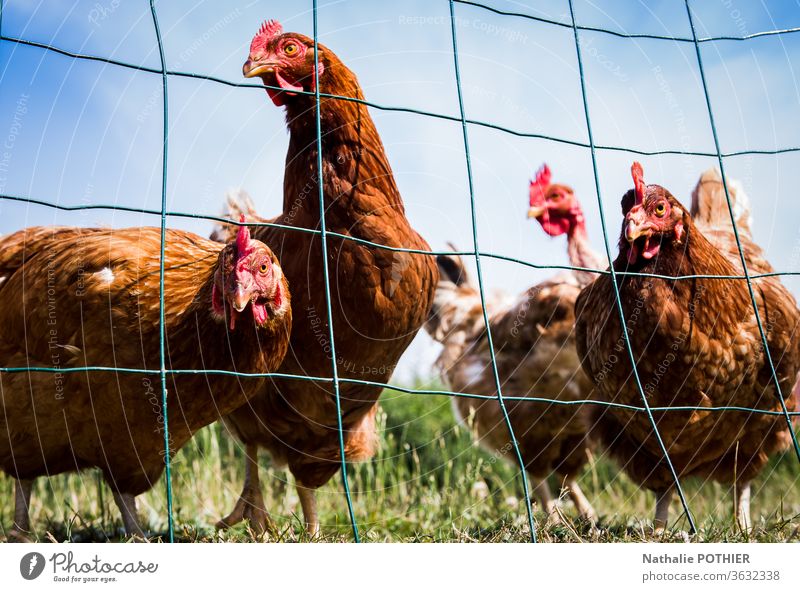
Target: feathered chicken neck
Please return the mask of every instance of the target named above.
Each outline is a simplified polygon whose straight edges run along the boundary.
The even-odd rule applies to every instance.
[[[215,280],[215,272],[219,261],[214,258],[214,264],[198,269],[192,281],[181,283],[186,287],[165,285],[165,292],[168,287],[172,289],[190,289],[195,290],[194,296],[189,304],[181,314],[173,317],[172,322],[167,318],[167,327],[168,337],[172,339],[185,334],[189,338],[197,339],[191,335],[196,332],[197,325],[203,327],[211,334],[222,336],[227,330],[227,325],[225,319],[220,319],[213,311],[212,302]],[[169,261],[165,261],[165,283],[172,279],[169,272]],[[242,323],[243,328],[246,323]]]
[[[322,140],[323,186],[327,208],[378,212],[386,208],[404,216],[404,207],[379,135],[366,105],[359,102],[321,97],[320,119]],[[302,95],[287,103],[287,126],[290,132],[290,143],[287,155],[284,198],[284,212],[301,206],[311,213],[318,212],[318,201],[316,189],[317,172],[317,140],[315,96]],[[320,93],[348,97],[363,101],[364,96],[355,74],[350,70],[327,48],[320,46],[324,72],[320,77]],[[306,179],[305,189],[291,185],[295,179]]]
[[[601,269],[605,268],[606,264],[600,256],[592,249],[586,229],[585,223],[582,219],[571,224],[567,234],[568,244],[567,243],[569,261],[572,266],[593,269]],[[586,285],[592,281],[597,277],[596,273],[580,271],[575,271],[574,273],[581,285]]]

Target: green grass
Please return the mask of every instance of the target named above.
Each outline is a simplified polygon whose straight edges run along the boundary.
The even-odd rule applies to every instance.
[[[520,542],[529,540],[525,508],[518,470],[474,445],[468,430],[454,423],[449,397],[385,393],[382,399],[381,423],[382,447],[373,461],[350,467],[349,475],[362,541]],[[176,457],[173,472],[174,504],[178,539],[185,541],[251,541],[255,539],[243,524],[225,532],[215,532],[214,522],[231,509],[239,494],[243,476],[242,449],[218,424],[204,429]],[[121,520],[110,493],[95,470],[39,479],[34,489],[31,515],[37,540],[123,540]],[[596,531],[578,522],[569,501],[564,502],[565,525],[546,525],[544,515],[535,507],[540,541],[589,541],[612,542],[653,540],[648,527],[654,505],[653,495],[637,488],[608,461],[596,457],[581,478],[582,487],[602,518]],[[754,484],[752,514],[755,528],[749,539],[770,542],[800,540],[800,465],[791,453],[774,460]],[[698,541],[747,541],[732,521],[730,493],[717,484],[688,481],[684,486],[699,527]],[[272,467],[265,454],[261,460],[261,477],[266,502],[279,531],[263,540],[308,541],[301,524],[300,509],[290,474]],[[339,475],[318,491],[323,541],[349,541],[352,537]],[[158,538],[167,530],[163,482],[138,500],[143,524]],[[13,482],[5,476],[0,483],[0,524],[7,529],[13,518]],[[679,520],[664,540],[685,540],[686,520]],[[673,505],[673,517],[681,510],[677,500]]]

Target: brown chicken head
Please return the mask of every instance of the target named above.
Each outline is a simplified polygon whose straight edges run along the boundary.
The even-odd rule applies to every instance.
[[[237,321],[249,308],[256,326],[263,327],[272,319],[283,316],[289,308],[289,299],[282,285],[283,273],[275,255],[265,244],[257,240],[251,239],[249,229],[245,226],[240,226],[235,241],[227,245],[220,253],[219,264],[215,273],[212,295],[212,310],[217,318],[224,320],[226,308],[229,316],[229,327],[232,332]]]
[[[640,163],[634,161],[631,171],[635,187],[623,197],[622,204],[625,216],[620,241],[620,253],[627,253],[627,263],[632,265],[642,260],[648,261],[654,259],[665,244],[679,244],[684,240],[686,229],[685,216],[688,215],[683,207],[671,193],[659,185],[645,185],[643,178],[643,170]]]
[[[324,71],[322,60],[323,48],[318,45],[319,53],[318,66],[315,73],[314,44],[312,39],[297,33],[283,33],[282,26],[277,21],[269,20],[264,22],[251,43],[248,59],[243,66],[243,74],[245,78],[260,77],[267,86],[279,87],[282,91],[268,88],[267,92],[276,106],[284,106],[289,98],[297,96],[298,92],[315,92],[317,81]]]
[[[530,184],[529,189],[529,203],[528,218],[535,218],[542,226],[545,232],[552,236],[558,236],[566,233],[572,228],[585,222],[584,216],[580,205],[571,187],[564,185],[551,183],[551,173],[547,164],[543,164]]]

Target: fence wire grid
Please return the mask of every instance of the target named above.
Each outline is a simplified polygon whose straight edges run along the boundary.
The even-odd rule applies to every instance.
[[[574,405],[591,404],[646,414],[671,473],[691,534],[696,534],[697,528],[681,484],[653,416],[653,412],[684,411],[743,412],[784,417],[790,432],[795,455],[800,463],[800,446],[792,421],[800,412],[789,412],[781,396],[781,412],[738,406],[701,407],[697,406],[651,407],[645,395],[627,330],[622,332],[627,353],[642,402],[640,406],[591,399],[565,401],[543,397],[528,397],[503,394],[496,359],[487,309],[481,261],[485,258],[502,260],[536,269],[556,269],[609,275],[614,289],[615,307],[624,328],[625,322],[619,290],[619,276],[638,276],[681,281],[695,279],[741,280],[746,283],[772,380],[780,393],[781,389],[753,289],[753,280],[775,276],[797,276],[800,272],[782,271],[752,274],[748,269],[731,200],[724,164],[726,158],[747,155],[775,155],[800,152],[800,145],[774,149],[753,149],[725,152],[721,149],[703,62],[701,44],[720,41],[744,41],[762,37],[800,33],[800,27],[767,30],[741,36],[716,36],[698,37],[690,1],[683,0],[692,37],[625,32],[577,24],[573,0],[568,0],[570,22],[500,9],[470,0],[448,0],[454,69],[459,111],[459,117],[436,112],[394,105],[385,105],[355,98],[320,92],[318,84],[313,91],[292,91],[315,97],[318,194],[321,224],[319,230],[267,222],[240,222],[221,217],[167,209],[167,190],[169,119],[168,90],[170,77],[193,78],[233,87],[282,90],[278,87],[261,84],[235,82],[210,75],[168,69],[154,0],[148,0],[157,41],[161,68],[154,68],[96,55],[75,52],[47,44],[4,35],[2,31],[4,2],[0,0],[0,41],[33,47],[75,59],[98,62],[138,71],[160,75],[162,79],[163,119],[161,210],[105,204],[85,204],[70,206],[19,195],[0,194],[0,200],[32,204],[63,211],[90,210],[114,210],[159,216],[161,233],[159,271],[160,334],[159,339],[160,370],[118,367],[88,366],[61,368],[39,367],[0,367],[0,373],[41,372],[45,373],[110,372],[157,374],[160,378],[164,422],[165,476],[169,543],[174,541],[173,497],[167,409],[167,376],[181,374],[217,374],[241,377],[277,378],[331,383],[335,396],[342,482],[354,541],[361,542],[348,479],[342,422],[340,387],[342,383],[372,386],[409,394],[438,395],[498,401],[517,462],[524,495],[531,543],[538,541],[525,466],[506,406],[505,401]],[[613,265],[604,270],[569,265],[539,264],[509,256],[482,251],[479,246],[469,133],[470,126],[489,128],[519,137],[540,139],[589,149],[606,255],[609,262],[613,261],[601,196],[597,151],[613,151],[646,156],[680,155],[716,158],[722,176],[726,202],[743,271],[742,275],[710,275],[702,274],[674,276],[614,270]],[[249,373],[210,369],[178,369],[166,367],[164,323],[164,261],[166,222],[168,218],[194,218],[236,225],[276,227],[320,236],[333,375],[326,377],[278,373]],[[373,248],[426,256],[453,255],[473,257],[477,268],[478,288],[497,395],[428,389],[413,389],[382,382],[340,377],[337,368],[327,252],[327,237],[351,241]],[[382,111],[399,112],[461,123],[469,196],[473,249],[459,251],[432,251],[394,247],[326,230],[322,164],[322,135],[319,105],[321,97],[358,103]],[[572,30],[574,39],[588,142],[513,129],[492,123],[468,118],[464,106],[458,47],[456,4],[471,6],[505,17],[525,19]],[[579,35],[585,31],[629,39],[651,39],[693,45],[714,143],[714,152],[674,149],[643,150],[622,146],[595,144]],[[312,0],[313,35],[315,68],[318,64],[318,0]]]

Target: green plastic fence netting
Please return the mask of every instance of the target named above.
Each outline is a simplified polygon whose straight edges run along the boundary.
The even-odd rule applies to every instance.
[[[394,248],[326,230],[322,181],[322,135],[319,108],[316,113],[319,200],[321,223],[319,230],[268,223],[248,223],[249,226],[271,226],[320,235],[323,272],[328,279],[327,237],[354,241],[374,248],[427,256],[442,254],[474,257],[497,395],[406,388],[381,382],[338,377],[335,348],[335,331],[332,323],[330,285],[326,282],[326,303],[332,364],[331,377],[270,373],[257,375],[210,369],[175,369],[166,367],[164,343],[164,240],[167,218],[197,218],[228,223],[232,221],[219,217],[167,210],[167,158],[169,132],[168,84],[171,77],[195,78],[234,87],[264,89],[263,84],[237,83],[212,76],[168,69],[154,0],[148,0],[158,45],[161,68],[153,68],[104,57],[73,52],[46,44],[2,35],[3,4],[0,0],[0,41],[34,47],[76,59],[93,61],[160,75],[162,79],[163,111],[162,180],[160,210],[101,204],[67,206],[23,196],[1,194],[0,199],[40,205],[60,210],[119,210],[160,216],[161,233],[160,272],[160,367],[159,371],[97,366],[64,368],[30,367],[0,368],[0,372],[122,372],[160,375],[164,419],[165,473],[169,542],[175,541],[167,405],[167,375],[186,373],[228,374],[245,377],[284,378],[331,383],[336,401],[343,486],[354,540],[360,540],[346,468],[340,399],[340,383],[369,385],[418,395],[440,395],[498,400],[518,464],[524,494],[531,541],[536,543],[536,530],[525,467],[506,407],[505,401],[523,401],[565,405],[597,404],[612,408],[623,408],[647,415],[672,474],[691,533],[696,532],[696,527],[679,479],[653,418],[653,412],[694,410],[700,407],[650,407],[642,387],[627,332],[623,331],[625,345],[642,402],[641,407],[601,401],[563,401],[542,397],[526,397],[503,394],[488,319],[481,262],[483,258],[499,259],[537,269],[581,270],[610,275],[615,289],[615,306],[624,327],[624,318],[617,284],[619,275],[665,276],[608,270],[589,269],[566,265],[544,265],[480,250],[477,227],[469,136],[469,126],[487,127],[516,136],[541,139],[587,148],[590,152],[606,255],[612,260],[600,188],[596,151],[617,151],[641,155],[682,155],[716,157],[722,175],[728,209],[743,269],[743,275],[731,276],[692,275],[669,279],[685,280],[699,278],[737,279],[746,282],[771,375],[780,392],[780,387],[753,291],[752,280],[773,275],[800,275],[800,271],[750,274],[742,249],[724,170],[724,158],[745,155],[774,155],[800,151],[800,145],[772,150],[745,150],[726,152],[721,150],[703,63],[701,44],[718,41],[744,41],[760,37],[798,33],[800,27],[771,30],[740,36],[720,36],[698,37],[689,0],[683,0],[692,37],[629,33],[576,24],[573,0],[568,0],[570,22],[503,10],[468,0],[447,0],[449,7],[455,80],[459,106],[459,117],[400,106],[384,105],[352,98],[321,93],[318,85],[313,93],[297,91],[315,96],[317,106],[321,97],[357,102],[382,111],[392,111],[453,121],[461,124],[469,194],[473,249],[453,253]],[[469,5],[508,18],[526,19],[573,30],[588,142],[522,131],[467,117],[464,106],[459,59],[455,4]],[[600,33],[628,39],[651,39],[690,44],[694,47],[715,148],[715,152],[669,149],[645,151],[622,146],[595,144],[581,52],[581,31]],[[701,409],[705,411],[734,411],[784,416],[790,430],[795,454],[800,462],[800,446],[792,424],[792,417],[800,416],[800,412],[789,412],[781,398],[782,411],[767,411],[744,407],[726,406]],[[315,50],[318,42],[317,0],[312,0],[313,34]]]

